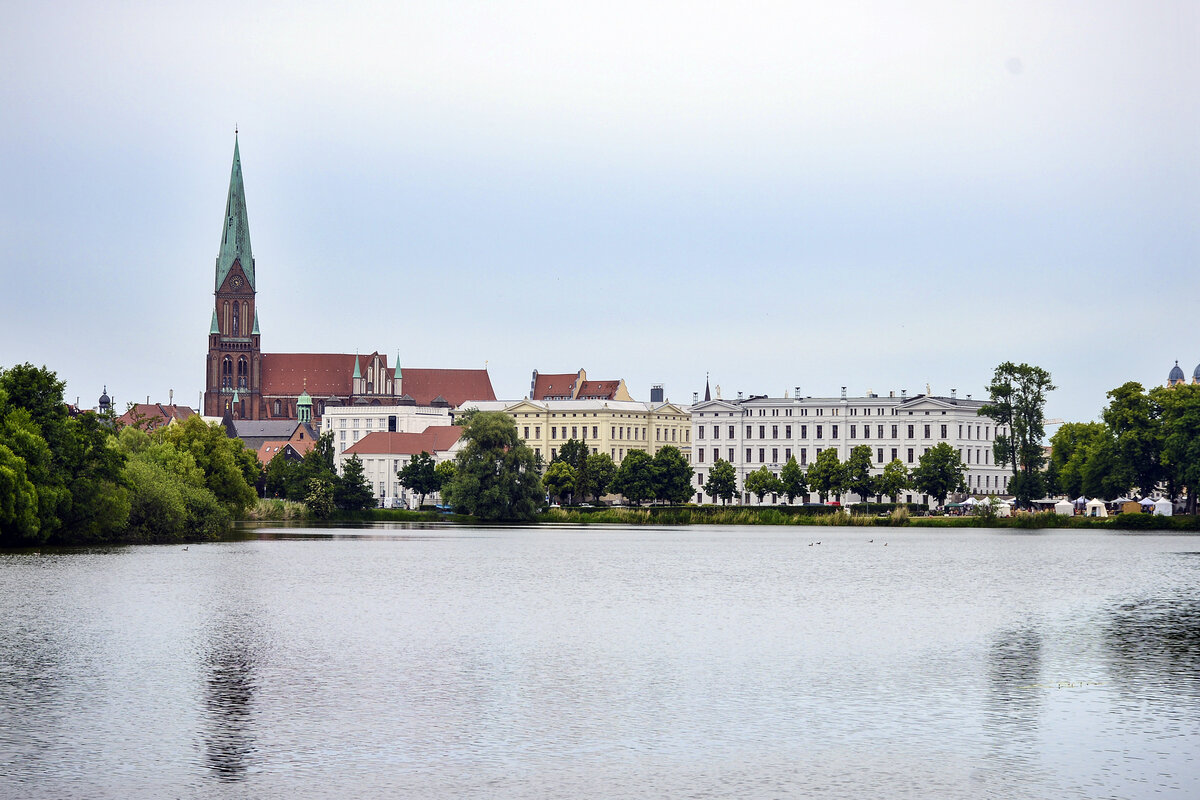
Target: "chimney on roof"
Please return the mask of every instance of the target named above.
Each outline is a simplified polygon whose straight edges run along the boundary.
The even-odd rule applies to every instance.
[[[841,395],[842,399],[846,399],[847,395],[847,387],[842,385],[841,390]]]
[[[794,392],[794,397],[798,399],[801,397],[801,386],[796,384]]]
[[[902,401],[907,399],[907,390],[902,388],[901,393],[901,397]]]
[[[894,398],[895,396],[895,392],[894,390],[890,390],[889,393],[889,398]]]
[[[659,403],[663,402],[664,392],[662,384],[655,384],[651,386],[650,401]]]
[[[952,388],[951,391],[951,399],[956,399],[956,388]]]
[[[693,392],[693,400],[692,404],[694,405],[698,404],[699,400],[699,396],[698,392]]]
[[[174,405],[173,400],[173,389],[169,389],[169,405]]]
[[[743,398],[743,393],[742,391],[738,391],[737,396],[737,398],[740,402]]]

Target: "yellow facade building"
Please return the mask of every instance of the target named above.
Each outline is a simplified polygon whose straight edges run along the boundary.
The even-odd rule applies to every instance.
[[[653,456],[663,447],[669,445],[677,447],[691,464],[691,416],[688,410],[669,402],[650,402],[607,400],[522,400],[511,402],[481,402],[465,404],[459,411],[475,408],[482,411],[501,411],[513,418],[519,437],[548,463],[566,441],[573,439],[584,442],[593,453],[607,453],[619,464],[630,450],[641,450]]]

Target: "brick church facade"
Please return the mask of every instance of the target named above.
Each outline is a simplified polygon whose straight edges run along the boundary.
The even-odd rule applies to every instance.
[[[263,353],[256,297],[256,267],[252,251],[237,137],[220,247],[216,260],[213,314],[209,332],[202,414],[207,416],[262,420],[298,420],[297,402],[306,392],[311,398],[314,421],[322,415],[327,405],[447,405],[455,407],[469,401],[496,400],[487,369],[401,369],[399,363],[389,365],[387,356],[376,351],[370,354]]]

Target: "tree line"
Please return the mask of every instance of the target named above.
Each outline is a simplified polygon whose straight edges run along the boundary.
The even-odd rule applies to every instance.
[[[1200,385],[1157,386],[1147,391],[1138,382],[1128,382],[1106,393],[1108,400],[1099,422],[1064,423],[1049,440],[1052,448],[1046,479],[1050,490],[1073,497],[1083,495],[1112,500],[1122,495],[1147,494],[1161,486],[1170,498],[1177,499],[1187,486],[1187,513],[1196,513],[1196,487],[1200,487]]]
[[[788,503],[815,492],[823,505],[830,498],[852,493],[864,499],[888,497],[898,503],[900,495],[909,490],[936,498],[940,505],[949,493],[966,489],[965,476],[967,469],[956,449],[943,441],[922,455],[911,472],[898,458],[883,466],[881,474],[872,475],[872,448],[866,444],[854,447],[842,463],[835,449],[823,449],[806,471],[792,456],[777,475],[764,464],[744,478],[744,491],[756,496],[760,504],[768,494],[785,497]],[[703,488],[706,493],[726,505],[737,493],[736,470],[730,462],[719,458],[710,469]]]
[[[0,544],[7,546],[95,543],[114,541],[167,541],[220,536],[257,498],[253,487],[259,473],[257,458],[238,441],[228,439],[222,429],[207,424],[197,417],[150,432],[131,427],[118,430],[114,417],[87,412],[72,416],[63,400],[64,385],[51,370],[26,364],[0,371]]]

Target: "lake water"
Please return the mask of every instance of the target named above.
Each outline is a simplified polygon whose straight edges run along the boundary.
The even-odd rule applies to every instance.
[[[417,798],[780,798],[1200,798],[1200,537],[1061,531],[1037,532],[843,528],[411,528],[384,525],[357,529],[265,529],[246,542],[0,555],[0,796],[18,798],[412,797]]]

